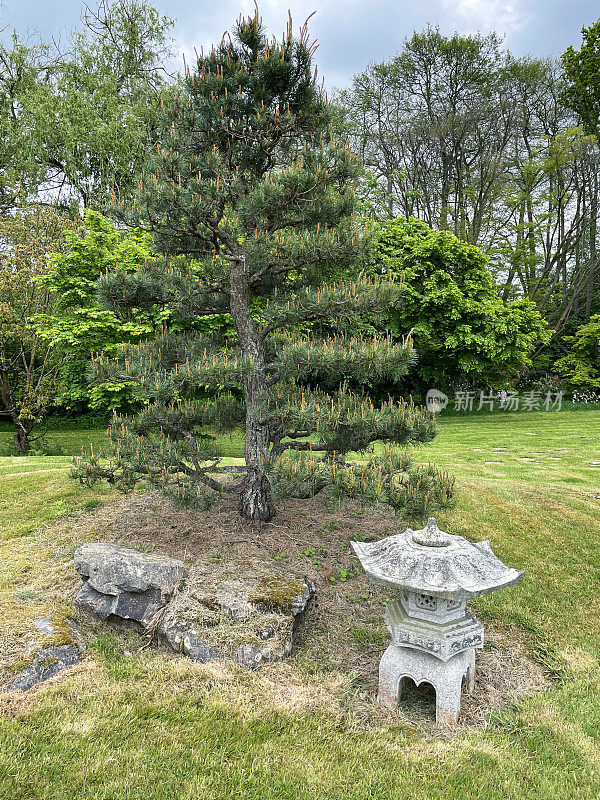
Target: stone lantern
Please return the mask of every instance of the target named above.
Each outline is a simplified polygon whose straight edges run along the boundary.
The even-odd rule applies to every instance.
[[[469,694],[474,689],[475,649],[483,647],[484,631],[482,624],[466,605],[467,599],[518,583],[524,573],[506,566],[493,553],[488,541],[472,543],[463,537],[440,531],[434,518],[429,518],[425,529],[414,531],[409,528],[404,532],[373,543],[352,542],[353,547],[371,582],[391,590],[395,597],[387,604],[385,620],[393,639],[380,661],[378,701],[383,706],[395,708],[401,695],[403,680],[410,677],[416,684],[429,683],[434,687],[436,694],[436,719],[438,723],[453,724],[457,721],[464,678]]]

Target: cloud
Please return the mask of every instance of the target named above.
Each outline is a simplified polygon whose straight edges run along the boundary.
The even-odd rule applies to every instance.
[[[522,8],[519,3],[514,0],[443,0],[443,4],[446,11],[455,17],[461,33],[469,33],[495,31],[502,34],[508,34],[523,29],[532,19],[532,15]]]
[[[310,36],[317,39],[319,46],[316,56],[320,76],[324,76],[328,87],[348,85],[353,74],[364,69],[369,62],[388,59],[401,49],[404,39],[430,22],[449,34],[456,30],[463,34],[493,31],[509,36],[528,25],[533,16],[521,6],[525,4],[534,5],[530,0],[291,0],[290,0],[259,0],[260,12],[267,32],[280,38],[287,23],[289,8],[292,14],[295,32],[314,11],[318,10],[309,23]],[[232,27],[240,14],[254,14],[254,0],[193,0],[170,0],[171,15],[179,18],[174,34],[176,39],[174,69],[181,68],[183,53],[188,64],[194,64],[194,47],[206,49],[219,42],[224,32]]]

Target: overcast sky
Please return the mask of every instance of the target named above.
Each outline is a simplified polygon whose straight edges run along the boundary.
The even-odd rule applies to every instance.
[[[296,25],[300,25],[311,12],[317,11],[310,24],[311,34],[319,40],[317,59],[321,73],[329,87],[345,85],[370,62],[384,60],[392,56],[400,49],[405,38],[430,23],[439,26],[443,33],[466,33],[495,31],[504,37],[506,45],[517,55],[560,55],[569,44],[579,45],[581,26],[593,24],[600,15],[599,0],[284,0],[261,0],[260,11],[269,31],[278,35],[283,31],[289,7]],[[254,6],[252,0],[155,0],[154,6],[177,21],[174,34],[178,54],[216,42],[241,12],[250,12]],[[63,36],[78,23],[82,6],[81,0],[0,0],[0,17],[6,38],[9,28],[16,28],[21,34],[38,32],[45,38]]]

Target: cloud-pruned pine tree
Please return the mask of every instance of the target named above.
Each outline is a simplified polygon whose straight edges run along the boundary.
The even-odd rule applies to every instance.
[[[107,305],[125,318],[134,309],[165,306],[177,324],[158,339],[124,347],[119,359],[96,359],[96,373],[111,380],[136,381],[143,411],[116,420],[111,429],[113,457],[108,465],[96,456],[79,463],[74,473],[84,481],[99,474],[127,488],[143,477],[184,501],[204,502],[215,492],[239,491],[240,513],[249,520],[269,520],[275,513],[274,493],[307,496],[328,485],[339,494],[378,499],[418,513],[427,505],[450,502],[453,480],[431,468],[411,471],[408,457],[393,449],[360,465],[343,459],[349,451],[364,451],[377,439],[397,446],[430,441],[435,434],[434,419],[424,410],[399,400],[376,408],[363,390],[373,379],[397,380],[406,373],[415,355],[410,341],[353,337],[357,317],[395,307],[403,290],[394,280],[355,278],[366,236],[354,216],[354,183],[361,167],[347,144],[338,142],[330,124],[332,109],[317,83],[312,61],[314,50],[305,25],[296,37],[290,23],[281,41],[267,40],[258,14],[238,21],[235,31],[185,73],[169,99],[162,101],[156,146],[149,155],[131,210],[117,197],[114,205],[132,222],[152,231],[166,262],[149,263],[135,274],[119,270],[102,278],[99,289]],[[206,430],[227,430],[245,424],[245,468],[226,466],[213,450]],[[236,335],[226,337],[210,335],[203,321],[229,313]],[[319,387],[337,386],[330,394]]]

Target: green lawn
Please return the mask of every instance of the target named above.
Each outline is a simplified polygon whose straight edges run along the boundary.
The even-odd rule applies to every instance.
[[[274,704],[267,686],[248,673],[232,669],[226,681],[216,668],[150,652],[128,656],[108,637],[94,640],[84,665],[63,679],[21,699],[0,699],[0,799],[88,800],[184,800],[237,798],[335,800],[403,799],[596,800],[600,795],[600,462],[600,414],[597,410],[440,417],[440,434],[434,444],[414,453],[417,459],[434,461],[457,475],[457,508],[439,515],[440,527],[480,540],[487,537],[502,560],[528,571],[520,585],[479,599],[473,606],[484,621],[497,620],[522,627],[556,680],[552,688],[498,714],[487,727],[449,736],[431,736],[401,725],[364,726],[349,713]],[[55,517],[110,500],[110,494],[79,488],[66,478],[67,457],[0,458],[0,597],[6,625],[11,610],[50,601],[52,569],[70,570],[69,542],[54,541],[45,525]],[[240,455],[240,437],[228,441],[228,457]],[[77,430],[68,448],[88,434]],[[306,680],[326,683],[331,677],[317,675]],[[59,595],[54,602],[64,604],[68,598]]]
[[[42,454],[72,456],[80,454],[82,447],[88,448],[92,446],[96,451],[107,445],[106,424],[97,423],[92,427],[84,417],[83,425],[51,419],[48,421],[44,435],[39,441],[33,442],[33,448]],[[230,435],[223,436],[219,443],[221,454],[226,457],[243,457],[243,435],[239,430]],[[7,421],[3,420],[0,423],[0,458],[11,456],[14,452],[13,441],[14,431]],[[37,429],[33,436],[37,436]]]

